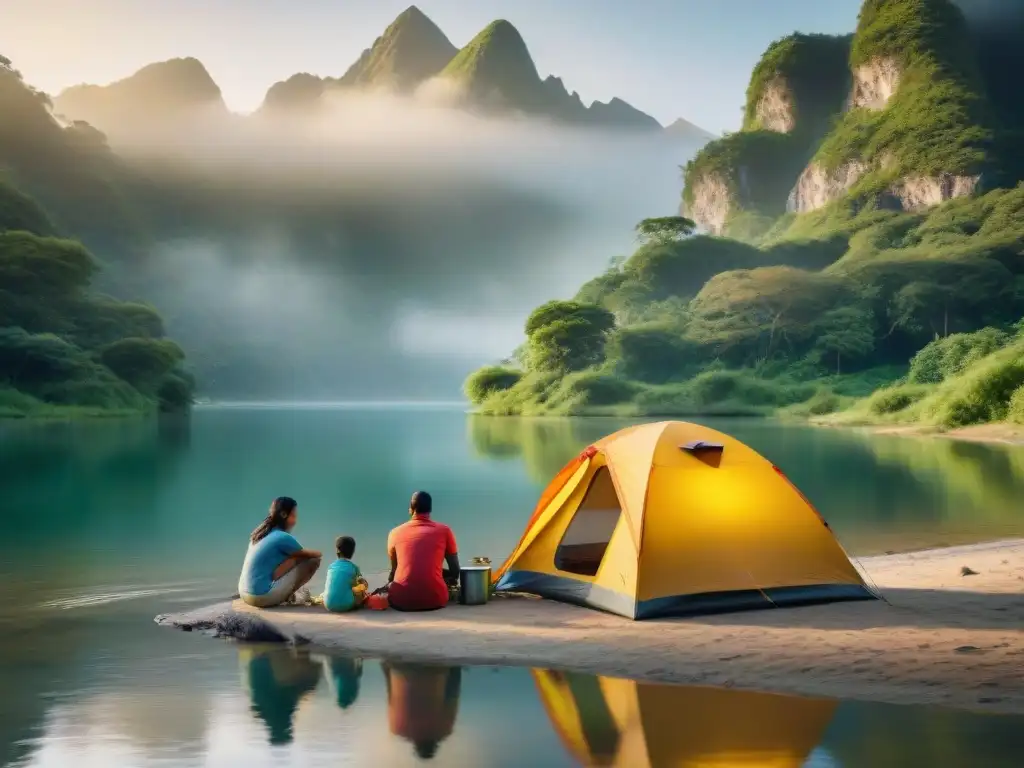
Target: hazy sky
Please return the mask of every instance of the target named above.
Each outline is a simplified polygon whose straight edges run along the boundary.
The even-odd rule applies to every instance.
[[[853,31],[860,0],[419,0],[418,5],[459,47],[494,18],[506,18],[517,26],[527,42],[542,75],[557,74],[586,100],[621,97],[666,123],[681,115],[714,132],[738,127],[744,91],[753,65],[770,42],[793,31],[839,33]],[[51,93],[80,82],[105,83],[124,77],[147,63],[179,56],[195,56],[206,64],[232,109],[246,112],[258,107],[268,86],[299,71],[340,76],[410,0],[0,0],[0,53],[11,58],[30,83]]]

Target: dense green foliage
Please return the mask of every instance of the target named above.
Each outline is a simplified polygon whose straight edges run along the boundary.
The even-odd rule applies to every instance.
[[[669,216],[667,217],[657,217],[644,219],[636,225],[635,230],[639,239],[644,242],[670,242],[677,241],[693,233],[696,225],[693,221],[681,216]]]
[[[552,301],[536,309],[526,321],[527,347],[527,358],[531,368],[551,373],[564,374],[585,369],[599,363],[603,358],[608,333],[615,323],[613,314],[600,306],[574,302]]]
[[[1009,417],[1013,392],[1019,387],[1016,327],[1024,312],[1024,186],[949,202],[926,215],[896,213],[851,219],[852,227],[825,240],[783,240],[759,247],[724,238],[701,235],[643,243],[629,259],[582,286],[574,302],[551,302],[537,309],[527,322],[528,349],[545,348],[545,355],[529,356],[517,379],[506,369],[503,387],[477,388],[473,399],[484,413],[623,413],[637,415],[775,412],[856,420],[919,421],[941,427]],[[614,324],[598,320],[598,307],[611,314]]]
[[[641,247],[633,257],[584,285],[577,298],[612,309],[619,324],[610,336],[604,361],[593,369],[618,376],[635,391],[618,406],[624,412],[643,411],[653,388],[674,391],[665,407],[682,413],[745,406],[837,421],[919,423],[944,428],[1024,416],[1024,347],[1017,330],[1024,307],[1024,186],[1015,186],[1024,166],[1018,138],[1024,135],[1024,101],[1002,62],[1017,61],[1024,42],[1024,13],[1009,32],[990,22],[972,30],[951,0],[865,0],[853,40],[795,36],[773,43],[754,71],[748,91],[743,131],[708,145],[685,169],[684,204],[692,212],[703,181],[725,184],[729,204],[725,233],[747,242],[697,236],[666,246]],[[825,207],[806,213],[785,213],[788,195],[809,161],[830,172],[849,161],[866,170]],[[900,186],[907,179],[945,175],[982,177],[979,190],[923,211],[905,212]],[[731,389],[697,387],[703,376],[726,377],[738,383]],[[853,95],[866,106],[840,110],[856,73]],[[523,402],[535,410],[544,399],[523,391]],[[790,396],[772,399],[764,394],[774,387]],[[992,41],[993,49],[977,51],[974,41]],[[544,391],[557,393],[564,383],[555,381]],[[840,47],[848,49],[849,61],[841,65]]]
[[[471,402],[481,402],[493,393],[507,390],[514,386],[522,377],[521,371],[503,366],[487,366],[476,371],[466,380],[465,391]]]
[[[164,339],[163,319],[149,306],[118,301],[89,291],[99,265],[81,243],[53,236],[59,231],[83,233],[98,233],[93,216],[132,218],[112,180],[118,168],[99,133],[82,123],[63,129],[46,113],[47,97],[23,84],[20,74],[5,60],[0,60],[0,103],[5,107],[0,125],[0,164],[15,182],[37,191],[40,198],[51,202],[59,213],[53,220],[42,207],[10,182],[0,182],[0,416],[137,413],[153,410],[182,410],[190,405],[195,382],[180,368],[184,355],[176,344]],[[130,227],[125,239],[109,238],[125,246],[133,238]]]
[[[6,231],[11,230],[28,232],[44,236],[54,234],[54,227],[46,213],[32,198],[22,193],[9,184],[0,181],[0,231]]]
[[[869,397],[830,417],[830,422],[844,424],[871,423],[920,424],[943,428],[951,428],[1020,418],[1024,387],[1024,339],[1001,334],[990,328],[964,339],[958,339],[949,344],[938,343],[933,350],[923,350],[912,376],[926,370],[926,375],[933,377],[944,374],[940,366],[947,361],[951,370],[940,381],[933,383],[916,383],[910,378],[879,390]],[[1005,345],[985,355],[994,339],[1006,338]],[[960,351],[948,355],[954,347],[959,347]],[[932,366],[929,359],[938,361],[938,366]]]
[[[927,345],[911,359],[907,381],[913,384],[935,384],[959,375],[983,358],[1007,345],[1011,337],[1007,332],[992,328],[985,328],[977,332],[955,334],[937,339]]]
[[[56,228],[65,234],[100,243],[119,253],[134,253],[144,237],[138,212],[129,201],[133,190],[128,176],[119,162],[108,149],[102,135],[84,123],[75,123],[63,128],[49,113],[50,97],[26,84],[17,69],[0,65],[0,174],[23,195],[13,200],[10,193],[0,189],[0,216],[13,205],[18,207],[17,216],[30,219],[5,224],[11,228],[27,229],[38,234],[51,234]],[[52,225],[38,219],[39,213],[32,213],[24,195],[33,197],[47,213],[43,215]]]

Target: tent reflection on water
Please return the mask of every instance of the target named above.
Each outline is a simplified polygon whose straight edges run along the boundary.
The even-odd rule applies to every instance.
[[[542,701],[553,726],[568,751],[584,766],[697,768],[799,768],[820,742],[839,704],[834,701],[725,689],[655,684],[581,674],[534,670],[533,675]]]

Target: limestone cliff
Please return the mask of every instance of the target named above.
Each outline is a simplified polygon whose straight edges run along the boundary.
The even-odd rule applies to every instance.
[[[857,160],[850,160],[830,169],[816,163],[810,164],[801,174],[787,200],[786,211],[791,212],[802,212],[816,210],[845,195],[868,170],[867,166]]]
[[[969,176],[944,173],[936,176],[905,176],[889,188],[889,196],[896,201],[902,210],[910,212],[921,212],[952,199],[972,195],[978,189],[982,179],[980,174]]]
[[[886,107],[898,88],[902,69],[896,59],[889,57],[877,57],[857,66],[853,72],[853,86],[848,103],[848,110],[861,108],[874,111],[880,111]]]
[[[993,130],[965,19],[951,0],[865,0],[851,50],[852,83],[842,118],[828,133],[788,196],[787,210],[798,214],[819,210],[845,198],[856,199],[856,208],[891,208],[918,212],[960,196],[973,194],[994,160],[990,150]]]
[[[787,195],[833,117],[841,111],[849,80],[848,66],[849,38],[797,34],[772,43],[755,69],[748,90],[742,131],[710,142],[686,167],[682,211],[710,233],[743,236],[755,235],[785,211]]]

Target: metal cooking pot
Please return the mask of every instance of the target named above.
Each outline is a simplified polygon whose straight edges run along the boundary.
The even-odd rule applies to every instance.
[[[464,605],[482,605],[489,602],[491,578],[491,565],[470,565],[460,568],[460,589],[459,602]]]

